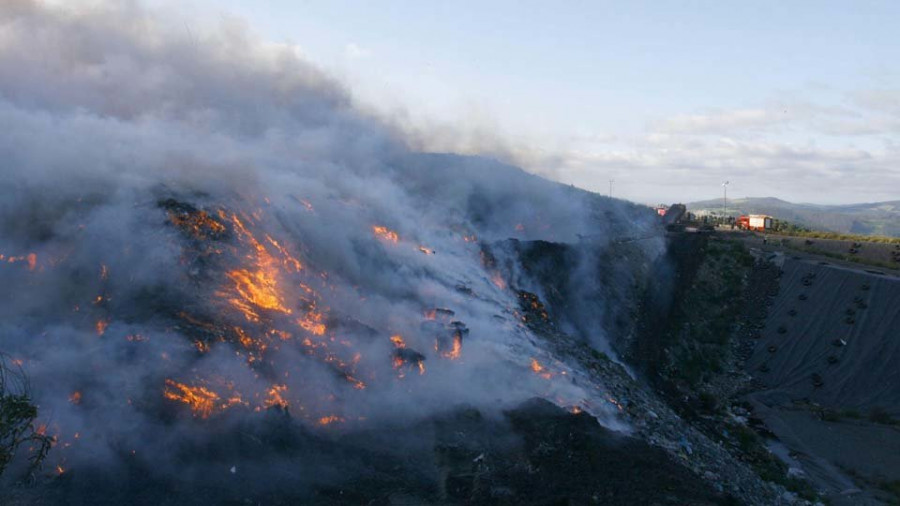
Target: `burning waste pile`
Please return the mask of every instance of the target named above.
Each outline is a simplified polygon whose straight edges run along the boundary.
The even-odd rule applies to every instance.
[[[544,180],[484,158],[417,153],[394,128],[357,110],[341,87],[298,57],[293,48],[262,43],[232,24],[197,36],[133,5],[100,4],[85,14],[26,0],[0,5],[0,186],[0,348],[29,379],[41,431],[55,440],[34,482],[51,489],[86,491],[99,484],[154,501],[149,482],[179,493],[239,488],[249,494],[330,487],[372,473],[368,455],[434,454],[420,439],[395,434],[463,405],[494,414],[537,396],[615,423],[617,408],[604,400],[603,385],[578,385],[569,378],[580,365],[559,361],[520,311],[523,297],[537,306],[543,285],[524,268],[509,242],[567,244],[586,259],[596,258],[615,236],[650,236],[657,230],[648,212]],[[597,348],[607,346],[601,319],[610,308],[595,297],[569,325],[573,339],[590,339]],[[579,272],[560,272],[558,284],[578,275],[571,294],[600,293],[592,269],[610,268],[584,261]],[[32,448],[21,446],[2,477],[5,487],[23,478]],[[645,241],[638,252],[646,263],[659,253],[661,241]]]

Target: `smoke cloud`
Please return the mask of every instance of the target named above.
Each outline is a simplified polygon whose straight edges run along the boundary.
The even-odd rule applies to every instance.
[[[416,153],[388,121],[361,113],[343,86],[304,61],[292,47],[267,43],[240,26],[227,23],[214,29],[185,31],[183,24],[126,1],[76,8],[18,0],[0,4],[0,283],[0,348],[24,366],[48,431],[59,439],[50,457],[63,469],[107,465],[126,455],[150,469],[177,468],[184,447],[273,412],[286,413],[316,434],[344,434],[421,420],[459,404],[499,408],[539,395],[566,405],[582,404],[612,425],[614,408],[602,403],[602,385],[576,385],[570,379],[578,365],[559,362],[521,320],[518,288],[552,299],[545,286],[565,286],[572,303],[559,316],[573,335],[608,348],[606,312],[633,280],[615,269],[621,259],[599,260],[615,240],[646,239],[633,250],[639,261],[650,262],[662,247],[650,212],[528,175],[514,167],[486,158]],[[538,242],[569,245],[579,265],[548,285],[553,268],[537,277],[517,264],[523,249]],[[246,473],[288,473],[275,457]],[[180,469],[180,479],[209,478],[209,469]],[[320,466],[315,481],[335,478]]]

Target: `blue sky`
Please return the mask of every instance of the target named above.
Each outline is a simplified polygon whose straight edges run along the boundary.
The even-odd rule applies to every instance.
[[[190,6],[169,0],[146,0],[184,13],[186,24],[239,20],[264,39],[296,45],[304,56],[345,83],[362,104],[426,134],[424,145],[431,149],[478,153],[504,153],[533,172],[605,193],[610,178],[616,179],[616,195],[643,202],[691,200],[717,196],[722,180],[729,179],[734,196],[776,196],[791,200],[831,203],[900,199],[900,36],[896,31],[900,2],[509,2],[195,0]]]

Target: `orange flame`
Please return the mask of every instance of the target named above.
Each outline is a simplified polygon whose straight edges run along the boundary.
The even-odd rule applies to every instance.
[[[381,239],[395,243],[399,242],[399,235],[394,231],[382,226],[375,225],[372,228],[374,234]]]
[[[263,244],[259,242],[236,215],[230,215],[230,219],[239,238],[252,247],[253,251],[248,257],[252,264],[252,268],[236,269],[225,274],[233,283],[233,289],[237,296],[229,299],[233,306],[239,310],[248,321],[255,322],[259,320],[259,314],[255,309],[262,309],[276,311],[289,315],[292,311],[284,305],[283,296],[279,288],[278,276],[279,272],[276,260]],[[268,237],[270,243],[282,254],[285,264],[292,266],[299,271],[301,267],[300,263],[275,241]]]
[[[442,354],[443,357],[451,360],[455,360],[460,358],[461,354],[462,342],[462,337],[458,334],[454,334],[452,344],[450,349]]]
[[[393,343],[396,348],[401,349],[406,347],[406,345],[401,335],[394,335],[390,337],[391,342]],[[402,359],[401,362],[402,364]]]
[[[274,384],[267,392],[268,396],[264,402],[265,407],[279,406],[284,408],[289,406],[289,402],[285,400],[282,394],[287,392],[287,386],[283,384],[282,385]]]
[[[545,367],[540,364],[536,359],[532,358],[530,367],[532,371],[545,379],[552,379],[553,374],[545,369]]]
[[[323,336],[326,332],[326,325],[322,322],[323,318],[323,314],[310,310],[304,317],[297,320],[297,324],[302,328],[311,333],[318,336]]]
[[[98,336],[103,336],[110,322],[106,319],[99,319],[95,325],[95,329]]]
[[[37,265],[37,257],[35,253],[30,253],[20,256],[6,256],[0,253],[0,261],[5,261],[9,263],[26,262],[27,267],[30,271],[34,271]]]
[[[326,426],[335,423],[340,423],[344,422],[344,419],[336,415],[327,415],[329,416],[324,416],[318,419],[317,421],[319,425]]]
[[[81,403],[82,395],[80,391],[75,391],[70,395],[68,399],[70,403],[77,405]]]
[[[193,412],[195,417],[198,416],[204,419],[208,418],[216,409],[220,396],[211,390],[201,386],[191,387],[167,378],[165,381],[166,387],[163,394],[166,399],[181,402],[188,405]]]

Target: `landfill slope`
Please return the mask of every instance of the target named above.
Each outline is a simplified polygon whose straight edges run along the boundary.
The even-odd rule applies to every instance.
[[[810,401],[830,409],[853,410],[868,414],[872,409],[883,410],[895,417],[900,415],[900,334],[900,279],[789,258],[784,261],[779,293],[772,303],[766,323],[748,364],[753,375],[765,387],[758,397],[773,402]]]

